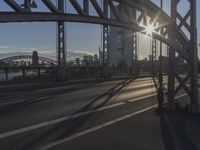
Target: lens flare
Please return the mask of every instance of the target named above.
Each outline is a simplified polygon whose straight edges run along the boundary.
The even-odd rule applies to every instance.
[[[145,31],[146,35],[152,35],[152,34],[154,30],[154,29],[153,25],[149,25],[144,28],[146,28]]]

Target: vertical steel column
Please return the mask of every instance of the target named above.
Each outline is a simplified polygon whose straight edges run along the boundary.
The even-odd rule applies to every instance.
[[[66,62],[65,58],[66,60],[65,53],[65,30],[64,21],[58,21],[58,30],[57,28],[58,36],[58,52],[57,57],[58,61],[57,78],[60,81],[64,81],[65,79],[65,67],[66,63],[65,60]],[[60,13],[64,13],[64,0],[58,0],[58,8],[60,12]]]
[[[137,47],[138,49],[137,40],[137,32],[134,32],[133,30],[132,43],[132,69],[131,69],[133,74],[137,77],[138,75],[138,51]],[[136,20],[137,18],[137,14],[136,9],[133,9],[133,13],[132,11],[133,15],[133,19]]]
[[[30,11],[31,9],[31,0],[24,0],[24,7],[26,11]]]
[[[198,99],[198,58],[197,41],[197,30],[196,13],[196,0],[190,0],[191,14],[190,18],[191,28],[191,40],[190,38],[191,50],[190,48],[191,54],[190,52],[192,60],[191,67],[191,107],[190,111],[193,113],[195,113],[200,112],[200,106],[199,108],[200,103]]]
[[[106,72],[107,59],[108,49],[108,25],[103,25],[103,64],[102,62],[103,68],[103,75],[105,78],[107,73]]]
[[[89,13],[89,0],[84,0],[84,6],[83,4],[84,10],[84,12],[87,16]]]
[[[107,75],[106,67],[107,65],[107,60],[108,56],[107,58],[108,52],[108,33],[109,35],[108,30],[108,26],[109,25],[105,24],[103,26],[103,64],[102,62],[103,68],[103,77],[105,78]],[[103,0],[103,8],[104,16],[107,17],[108,17],[108,4],[107,0]]]
[[[174,105],[175,95],[175,65],[176,67],[175,58],[175,50],[170,47],[169,50],[169,61],[168,78],[168,94],[167,109],[169,110],[173,110],[175,109]],[[169,39],[173,39],[175,40],[176,38],[176,34],[175,36],[176,30],[176,23],[177,9],[177,5],[178,1],[176,0],[172,0],[171,3],[171,24],[169,24],[169,33],[168,35]]]
[[[163,91],[163,73],[162,66],[163,68],[162,63],[162,41],[160,41],[160,50],[159,65],[159,82],[158,97],[157,96],[158,103],[158,107],[159,109],[163,109],[164,96]],[[163,0],[161,0],[161,10],[163,7]],[[163,29],[161,27],[161,33],[163,33]]]
[[[133,72],[136,77],[138,76],[138,62],[137,64],[138,58],[137,43],[137,33],[135,32],[133,32],[132,41],[132,56],[133,54],[132,59],[132,71],[134,67],[134,71]]]
[[[152,57],[152,77],[154,77],[156,72],[156,68],[155,70],[156,67],[156,63],[155,65],[156,61],[156,50],[157,52],[156,39],[152,37],[151,36],[152,40],[152,55],[151,53]]]

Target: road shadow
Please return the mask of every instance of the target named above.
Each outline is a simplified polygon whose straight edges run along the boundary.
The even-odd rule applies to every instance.
[[[185,114],[181,112],[182,113],[169,113],[164,112],[159,114],[160,120],[160,124],[161,132],[165,150],[200,150],[200,143],[199,145],[200,137],[200,116],[194,116]],[[195,130],[193,126],[197,127],[195,128]],[[198,135],[198,136],[196,135],[197,133]]]
[[[56,97],[63,94],[68,94],[68,93],[77,91],[93,86],[90,84],[84,84],[86,85],[82,85],[74,87],[68,89],[64,89],[52,92],[50,94],[48,93],[41,96],[45,98],[31,98],[27,100],[22,101],[10,104],[1,106],[0,104],[0,115],[14,111],[18,109],[22,109],[22,108],[27,106],[33,104],[44,101],[55,98]]]
[[[23,150],[35,149],[39,146],[48,144],[49,143],[60,139],[65,138],[77,132],[82,130],[82,126],[84,126],[84,128],[87,128],[87,123],[86,123],[91,117],[95,118],[99,118],[102,112],[98,112],[98,114],[94,112],[86,115],[83,115],[76,118],[71,119],[64,121],[43,129],[41,129],[28,133],[27,132],[28,136],[26,134],[21,136],[16,142],[17,142],[18,148],[16,149],[25,149]],[[72,115],[75,114],[73,115],[83,112],[100,108],[110,101],[113,96],[119,92],[130,83],[131,83],[131,80],[126,80],[121,83],[114,86],[113,87],[92,100],[83,106],[78,108],[77,109]],[[21,143],[19,142],[21,138],[23,139],[27,139]],[[30,136],[32,137],[30,139],[29,135]]]

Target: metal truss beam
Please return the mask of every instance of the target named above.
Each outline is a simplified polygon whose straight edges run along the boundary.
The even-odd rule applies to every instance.
[[[136,76],[138,76],[139,72],[137,71],[139,71],[138,68],[138,39],[137,32],[135,31],[133,31],[132,40],[132,64],[131,73],[135,75]],[[130,18],[134,18],[132,19],[137,20],[137,13],[136,9],[131,10],[126,7],[125,8],[125,14],[128,15],[128,19]]]
[[[132,56],[133,54],[132,58],[133,56],[132,62],[132,66],[133,72],[132,73],[137,76],[138,76],[138,50],[137,41],[138,43],[137,38],[137,32],[133,32],[132,41]]]
[[[156,57],[157,49],[156,40],[154,37],[152,40],[152,48],[151,53],[152,51],[151,56],[152,61],[151,59],[152,63],[152,77],[155,77],[157,72],[156,67],[157,69],[156,64],[157,66],[156,61],[156,59],[157,55]]]
[[[70,14],[65,12],[65,13],[61,11],[49,0],[43,0],[42,2],[48,7],[51,12],[52,13],[46,12],[32,12],[32,10],[28,13],[5,12],[0,11],[0,22],[21,22],[44,21],[63,21],[80,22],[100,24],[104,24],[121,27],[128,28],[136,32],[140,32],[144,30],[144,26],[140,26],[138,20],[137,18],[137,20],[133,18],[129,19],[125,19],[120,14],[123,12],[118,12],[118,11],[114,6],[114,2],[118,2],[124,5],[126,5],[131,9],[139,9],[136,11],[140,11],[142,15],[141,16],[145,21],[142,22],[146,24],[147,19],[147,15],[150,17],[155,17],[159,12],[160,16],[156,19],[160,21],[160,23],[161,23],[165,24],[169,22],[170,22],[170,17],[165,14],[164,12],[160,12],[160,8],[158,7],[154,4],[153,3],[146,0],[136,1],[124,0],[120,1],[116,0],[110,0],[112,1],[104,0],[104,2],[108,5],[104,5],[104,10],[100,11],[101,7],[96,3],[95,4],[96,7],[94,7],[99,14],[100,16],[95,16],[91,16],[88,11],[89,7],[89,0],[84,0],[83,8],[78,7],[75,9],[81,10],[78,14]],[[160,40],[171,47],[174,47],[175,50],[183,56],[186,61],[190,61],[191,60],[186,53],[181,52],[181,45],[177,45],[177,43],[169,39],[168,39],[166,34],[162,35],[161,36],[158,30],[153,34],[154,37]],[[105,14],[106,12],[105,11],[109,9],[108,8],[115,14],[115,18],[109,18],[109,17],[105,15],[100,15],[101,13]],[[86,11],[87,11],[84,16],[82,10]],[[126,18],[128,17],[127,13],[124,13]],[[180,33],[180,37],[184,37],[181,35]],[[82,6],[80,5],[75,5],[78,6]],[[125,10],[122,11],[126,12]],[[6,1],[8,0],[3,0]]]
[[[108,25],[103,25],[103,64],[102,62],[103,68],[103,76],[106,77],[107,75],[107,73],[108,69],[107,71],[108,59]]]
[[[175,70],[174,68],[176,64],[175,63],[175,51],[171,46],[169,49],[169,61],[168,78],[168,97],[167,106],[168,110],[174,110],[175,108],[174,101],[175,103]],[[171,25],[170,23],[168,30],[169,28],[170,32],[168,36],[172,39],[176,39],[176,34],[175,36],[176,28],[176,20],[177,4],[177,0],[173,0],[172,2],[171,0]]]
[[[198,56],[197,39],[197,24],[196,5],[196,0],[190,0],[190,7],[191,13],[190,18],[191,16],[190,24],[191,38],[189,43],[187,44],[190,44],[190,48],[189,50],[192,58],[191,69],[192,73],[191,71],[191,109],[192,113],[200,112],[200,101],[198,97]]]
[[[63,13],[49,0],[42,0],[42,1],[47,7],[51,12],[52,13],[46,12],[33,12],[30,9],[30,13],[26,13],[6,12],[0,12],[0,22],[22,22],[43,21],[62,21],[83,22],[90,23],[105,24],[132,29],[132,30],[140,32],[144,30],[144,27],[138,25],[137,20],[132,19],[126,20],[128,19],[123,19],[117,9],[115,9],[114,2],[118,2],[122,4],[126,4],[129,8],[133,9],[137,9],[143,13],[142,18],[147,18],[147,15],[152,15],[149,17],[154,17],[160,10],[155,4],[147,2],[147,0],[136,1],[124,0],[120,1],[116,0],[104,0],[104,2],[108,5],[104,5],[104,10],[99,10],[102,9],[97,3],[93,2],[95,7],[94,7],[99,14],[99,16],[95,17],[96,16],[91,16],[88,11],[89,7],[89,2],[88,0],[84,0],[83,8],[80,8],[81,5],[79,5],[74,1],[73,0],[74,3],[73,8],[74,6],[77,11],[78,9],[78,14],[75,14]],[[115,13],[115,18],[110,18],[107,16],[102,14],[101,12],[106,13],[105,11],[108,10],[108,6],[114,15]],[[159,20],[162,22],[167,21],[164,23],[169,22],[170,18],[164,13],[159,14],[167,20],[163,20],[160,16]],[[155,34],[159,38],[165,42],[170,45],[170,43],[167,38],[159,35],[161,34],[156,33]],[[84,16],[82,10],[87,11]],[[3,0],[6,1],[8,0]],[[151,8],[156,8],[154,9]],[[147,19],[142,19],[145,20]]]
[[[57,26],[58,30],[57,28],[58,35],[57,33],[58,37],[57,36],[58,40],[58,44],[57,42],[58,48],[57,46],[58,51],[57,56],[58,54],[57,58],[58,64],[57,75],[57,79],[60,81],[64,81],[65,79],[66,60],[65,53],[65,25],[64,21],[58,21]],[[58,0],[58,8],[60,12],[64,12],[64,1],[62,0]]]
[[[176,33],[178,28],[179,32],[183,26],[184,27],[188,30],[189,34],[189,36],[188,41],[185,41],[182,45],[181,52],[180,50],[179,56],[184,53],[184,56],[188,55],[188,59],[185,59],[190,69],[187,75],[183,78],[178,74],[176,62],[176,52],[178,52],[172,48],[174,47],[170,47],[169,52],[169,62],[168,83],[168,108],[171,110],[175,109],[175,97],[178,92],[183,88],[190,98],[191,104],[190,102],[189,111],[192,113],[196,113],[200,111],[199,109],[198,90],[198,66],[197,43],[196,16],[196,0],[189,0],[190,6],[188,11],[184,17],[183,16],[182,18],[177,9],[180,0],[173,0],[171,5],[171,18],[172,22],[169,27],[170,32],[168,33],[169,38],[178,40],[176,41],[180,43],[181,43],[180,38],[179,40]],[[179,82],[179,86],[175,88],[175,80]],[[178,18],[180,22],[177,26],[176,21]],[[189,17],[190,19],[190,24],[186,22]],[[190,81],[190,87],[188,87],[188,81]]]

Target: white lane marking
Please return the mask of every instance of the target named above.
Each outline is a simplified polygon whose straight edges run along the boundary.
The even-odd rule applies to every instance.
[[[128,102],[132,102],[140,100],[147,98],[152,97],[157,95],[157,93],[153,93],[155,94],[152,94],[140,97],[129,100],[128,101]]]
[[[9,105],[18,104],[26,102],[28,102],[32,101],[30,102],[35,101],[35,102],[45,99],[52,97],[50,96],[45,96],[43,97],[37,98],[30,100],[20,100],[16,102],[12,102],[2,103],[1,102],[0,107],[4,107]],[[90,91],[85,91],[81,92],[81,91],[79,92],[75,92],[63,94],[58,95],[57,97],[60,97],[73,95],[82,94],[87,94],[92,92]],[[138,85],[132,86],[135,88],[137,88],[141,86],[139,83]],[[99,90],[95,90],[93,91],[98,91],[102,92],[100,91],[105,91],[105,89],[101,89]],[[39,91],[44,90],[50,90],[48,89],[42,89]],[[150,85],[151,85],[151,82],[147,83]],[[73,87],[75,86],[70,86]]]
[[[6,138],[11,136],[23,133],[34,130],[40,128],[48,126],[65,121],[71,119],[79,117],[90,114],[95,112],[99,112],[105,110],[116,107],[126,104],[126,102],[120,102],[118,103],[106,106],[100,108],[87,111],[73,115],[60,118],[45,122],[33,125],[18,129],[9,131],[4,133],[1,133],[0,135],[0,139]],[[129,100],[129,102],[139,101],[140,100],[151,97],[155,96],[157,94],[152,94],[150,95],[149,95],[133,99],[134,100]],[[179,98],[186,96],[186,94],[183,94],[178,97]],[[177,97],[176,98],[177,100]]]
[[[20,100],[16,102],[12,102],[2,103],[1,102],[0,107],[8,106],[9,105],[22,103],[26,102],[30,102],[34,101],[32,102],[36,101],[35,102],[45,99],[52,97],[53,96],[45,96],[43,97],[37,98],[30,100]],[[91,93],[91,91],[85,91],[81,92],[75,92],[63,94],[58,95],[57,97],[69,96],[70,95],[85,94]],[[99,90],[95,90],[92,92],[96,91],[100,91],[99,92],[105,91],[105,89],[101,89]],[[137,86],[132,86],[135,88],[139,87],[139,85],[135,85]],[[150,84],[149,82],[148,84]]]
[[[107,122],[97,126],[91,128],[80,132],[67,137],[59,140],[53,141],[55,142],[50,143],[45,146],[41,148],[38,149],[40,150],[45,150],[56,146],[64,143],[75,139],[80,137],[89,133],[91,133],[103,128],[114,124],[122,121],[135,116],[139,114],[152,109],[158,106],[158,104],[156,104],[151,106],[135,112],[118,118]],[[174,98],[177,99],[178,99],[187,95],[188,94],[184,94],[180,95]]]
[[[19,100],[15,102],[11,102],[3,103],[0,104],[0,107],[8,106],[9,105],[22,103],[26,102],[30,102],[34,101],[32,102],[36,101],[35,102],[45,99],[53,97],[52,96],[51,94],[50,96],[46,96],[38,98],[37,98],[30,100]],[[88,91],[73,92],[71,93],[61,94],[56,97],[60,97],[73,95],[82,94],[87,94],[92,92],[90,91],[86,90]],[[102,89],[98,90],[94,90],[93,92],[99,91],[97,92],[107,91],[105,89]],[[46,90],[50,90],[48,89],[43,89]],[[41,89],[40,91],[42,91]]]
[[[18,129],[9,131],[4,133],[1,133],[0,135],[0,139],[1,139],[11,136],[23,133],[34,130],[40,128],[44,127],[58,123],[71,119],[79,117],[93,113],[98,112],[109,109],[120,106],[126,104],[125,102],[121,102],[114,104],[105,106],[100,108],[91,110],[76,114],[70,116],[62,117],[63,118],[56,119],[49,121],[33,125]],[[134,101],[142,100],[142,99],[151,97],[153,96],[152,94],[147,96],[141,97],[134,99]]]
[[[84,94],[86,94],[91,93],[91,90],[85,90],[87,91],[82,91],[69,93],[58,95],[59,97],[71,95]],[[130,86],[133,88],[137,88],[142,87],[140,86],[144,84],[136,84],[138,85],[134,85]],[[108,89],[98,89],[100,90],[96,89],[98,90],[93,90],[92,92],[101,91],[105,91]],[[148,83],[144,83],[147,84],[150,86],[154,85],[150,82]],[[143,88],[148,87],[147,85]],[[134,81],[133,83],[135,83]]]
[[[178,99],[188,95],[189,94],[181,94],[183,95],[176,96],[175,99]]]
[[[134,116],[144,112],[150,110],[158,105],[156,104],[157,105],[153,105],[149,107],[143,109],[127,115],[120,117],[111,121],[109,121],[100,125],[94,127],[83,131],[75,134],[71,136],[55,141],[41,148],[38,149],[41,150],[45,150],[61,144],[72,140],[84,135],[98,130],[111,125],[119,122]]]

